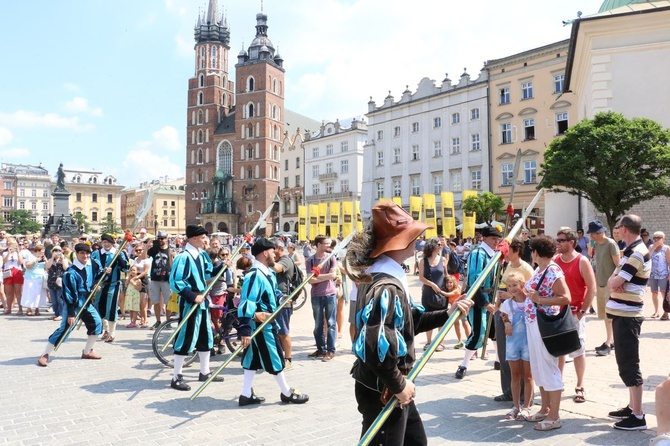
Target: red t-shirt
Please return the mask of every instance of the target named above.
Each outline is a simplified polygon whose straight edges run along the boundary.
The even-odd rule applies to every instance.
[[[575,314],[581,309],[586,296],[587,288],[586,284],[581,274],[580,267],[580,261],[582,257],[582,254],[578,254],[576,258],[569,262],[562,261],[560,253],[554,259],[555,263],[561,268],[564,274],[567,285],[571,295],[571,301],[572,313]]]

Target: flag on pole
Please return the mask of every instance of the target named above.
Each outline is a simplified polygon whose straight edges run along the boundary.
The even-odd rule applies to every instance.
[[[435,237],[439,234],[437,233],[436,216],[436,202],[434,194],[423,194],[423,198],[424,214],[425,215],[424,222],[432,226],[432,228],[427,228],[425,231],[426,238]]]
[[[342,203],[342,234],[348,234],[352,232],[354,228],[354,221],[355,217],[354,212],[354,206],[352,201],[346,201]]]
[[[318,233],[320,235],[325,235],[326,233],[326,221],[328,209],[328,203],[319,203],[318,205],[319,211],[318,209],[319,214]]]
[[[422,199],[420,196],[410,196],[410,214],[415,221],[421,221]]]
[[[442,216],[442,223],[443,233],[447,238],[451,235],[456,235],[456,229],[454,207],[454,197],[452,192],[441,192]]]
[[[463,211],[463,225],[462,236],[465,238],[469,236],[474,238],[475,232],[476,214],[473,212],[467,212]],[[477,191],[469,190],[464,190],[462,193],[462,198],[463,202],[469,197],[473,196],[477,197]]]
[[[356,230],[360,232],[364,231],[363,230],[363,227],[360,210],[360,203],[359,201],[355,201],[354,203],[356,219]]]
[[[340,230],[340,202],[332,202],[329,204],[330,210],[330,218],[329,222],[330,230],[330,237],[338,237]]]
[[[394,196],[392,199],[392,201],[400,207],[402,207],[402,198],[398,196]]]
[[[303,204],[298,207],[298,217],[299,221],[298,230],[298,239],[302,241],[307,239],[307,209]]]
[[[312,241],[318,234],[318,217],[319,209],[318,204],[309,204],[309,219],[310,223],[309,230],[309,237]]]

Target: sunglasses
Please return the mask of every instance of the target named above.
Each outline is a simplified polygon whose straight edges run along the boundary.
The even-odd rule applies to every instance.
[[[556,239],[556,242],[559,243],[567,242],[569,240],[565,239]]]

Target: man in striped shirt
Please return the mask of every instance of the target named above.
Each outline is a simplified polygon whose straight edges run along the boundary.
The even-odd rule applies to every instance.
[[[620,419],[613,428],[625,430],[646,430],[646,423],[642,408],[643,380],[640,368],[639,339],[643,317],[643,299],[651,269],[651,256],[640,236],[641,228],[641,218],[633,214],[627,214],[622,217],[617,224],[621,238],[626,242],[626,248],[620,261],[608,283],[611,294],[606,306],[607,317],[612,320],[615,354],[620,377],[629,390],[629,404],[624,408],[610,412],[609,417]]]

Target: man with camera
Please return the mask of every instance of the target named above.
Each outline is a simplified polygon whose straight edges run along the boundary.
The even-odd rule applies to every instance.
[[[147,253],[148,257],[152,259],[150,278],[151,279],[148,291],[150,301],[153,306],[156,319],[155,323],[151,328],[152,330],[158,328],[161,323],[161,316],[163,305],[167,304],[170,298],[170,292],[169,277],[172,264],[173,256],[168,244],[168,236],[167,231],[159,230],[152,246]],[[170,318],[170,313],[166,310],[166,318]]]

